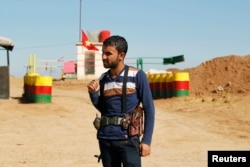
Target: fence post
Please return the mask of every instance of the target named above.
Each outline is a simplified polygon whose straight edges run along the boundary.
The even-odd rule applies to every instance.
[[[137,68],[143,70],[143,59],[141,58],[137,58]]]

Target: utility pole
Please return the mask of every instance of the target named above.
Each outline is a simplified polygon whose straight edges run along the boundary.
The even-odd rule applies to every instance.
[[[79,18],[79,43],[81,40],[81,28],[82,30],[81,25],[81,17],[82,13],[81,15],[82,11],[82,0],[80,0],[80,5]]]

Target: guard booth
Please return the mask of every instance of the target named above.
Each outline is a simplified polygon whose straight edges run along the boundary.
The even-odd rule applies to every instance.
[[[12,51],[14,47],[14,46],[11,40],[7,38],[3,37],[0,36],[0,56],[6,56],[6,64],[8,65],[3,65],[4,62],[1,62],[0,67],[0,99],[9,99],[10,94],[10,90],[9,71],[9,67],[10,63],[9,58],[9,51]]]

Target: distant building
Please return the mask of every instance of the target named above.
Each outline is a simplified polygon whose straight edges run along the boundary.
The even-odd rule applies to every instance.
[[[100,50],[98,51],[87,50],[81,43],[78,43],[77,46],[77,63],[76,67],[77,77],[78,80],[93,79],[99,78],[101,74],[106,70],[108,70],[103,67],[102,58],[102,43],[92,43]]]
[[[103,42],[106,38],[110,36],[110,32],[108,30],[104,30],[102,31],[89,31],[87,32],[88,36],[90,42],[96,46],[99,50],[97,51],[93,50],[89,50],[85,47],[83,46],[81,42],[80,42],[76,44],[77,48],[77,57],[76,68],[77,80],[94,79],[95,79],[99,78],[102,73],[108,70],[103,67],[102,58],[102,48]]]

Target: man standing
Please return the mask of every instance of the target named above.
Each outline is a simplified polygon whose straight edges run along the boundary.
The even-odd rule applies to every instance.
[[[87,86],[92,104],[101,112],[101,123],[97,133],[103,166],[106,167],[130,167],[141,167],[141,157],[150,155],[151,151],[151,143],[154,126],[155,114],[154,104],[146,75],[143,71],[132,67],[128,67],[124,62],[128,47],[126,39],[120,36],[112,36],[103,41],[102,56],[103,66],[109,70],[101,75],[100,82],[96,80],[91,81]],[[132,136],[128,134],[128,129],[124,128],[122,122],[124,115],[132,112],[137,105],[141,104],[144,112],[144,133],[141,139],[139,135]],[[124,80],[126,77],[126,93],[125,104],[124,103],[123,90]],[[126,111],[123,111],[125,105]],[[126,72],[126,67],[128,71]]]

